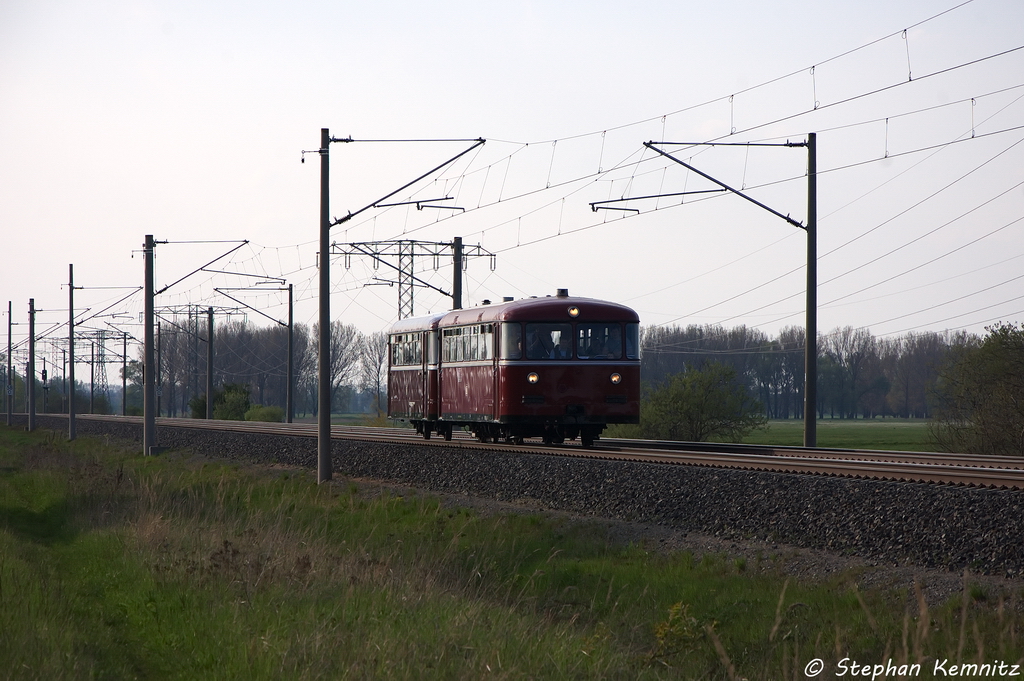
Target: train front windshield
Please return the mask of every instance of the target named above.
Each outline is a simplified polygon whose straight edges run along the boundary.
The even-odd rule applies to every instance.
[[[622,359],[622,334],[621,325],[617,323],[606,323],[604,324],[581,324],[577,326],[576,342],[577,356],[581,359]]]
[[[532,360],[555,359],[571,359],[573,355],[572,340],[572,328],[570,323],[526,323],[526,358]]]
[[[579,359],[584,360],[615,360],[639,358],[639,325],[635,323],[579,323],[574,328],[571,323],[504,323],[501,328],[501,358],[506,359],[553,360]]]

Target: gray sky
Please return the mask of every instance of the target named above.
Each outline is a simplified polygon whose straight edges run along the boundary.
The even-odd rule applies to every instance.
[[[370,209],[331,233],[338,243],[403,238],[443,242],[457,235],[498,255],[468,263],[465,302],[554,293],[554,289],[631,304],[646,324],[747,324],[773,334],[786,325],[803,325],[805,232],[734,195],[707,194],[609,204],[638,211],[591,211],[594,201],[709,189],[712,185],[643,147],[645,141],[797,142],[818,133],[819,329],[866,327],[877,335],[962,328],[979,333],[987,323],[1024,319],[1024,160],[1024,48],[1024,6],[1019,0],[843,2],[467,2],[8,2],[0,5],[0,299],[14,301],[15,342],[26,334],[27,300],[35,298],[41,330],[66,319],[68,263],[74,263],[77,286],[141,286],[144,263],[137,253],[147,232],[167,241],[249,240],[210,269],[286,278],[296,289],[298,321],[315,321],[320,159],[300,153],[318,147],[320,128],[357,139],[486,138],[487,144],[391,201],[441,198],[465,211],[409,207]],[[331,145],[331,214],[360,210],[467,147],[468,143],[361,143]],[[663,148],[801,223],[806,219],[806,151],[801,148],[673,148]],[[388,273],[359,257],[333,261],[333,314],[367,332],[386,328],[397,316],[397,288],[365,284]],[[253,285],[259,278],[201,273],[174,285],[157,305],[234,305],[213,288]],[[234,246],[178,243],[158,247],[157,284],[164,287]],[[90,288],[76,293],[76,306],[98,312],[130,291]],[[247,302],[282,320],[287,310],[279,294],[241,293]],[[140,294],[108,310],[132,316],[90,320],[91,327],[139,321]],[[447,290],[451,265],[423,260],[421,277]],[[416,290],[416,314],[445,309],[449,301],[428,290]]]

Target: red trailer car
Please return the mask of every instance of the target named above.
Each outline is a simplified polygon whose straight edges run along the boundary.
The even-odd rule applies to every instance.
[[[434,432],[450,439],[453,428],[466,427],[481,441],[521,442],[525,437],[542,437],[545,443],[558,443],[578,437],[589,447],[609,423],[639,423],[640,372],[638,315],[628,307],[605,301],[569,297],[563,288],[557,296],[511,301],[398,322],[389,332],[389,417],[410,421],[426,439]]]

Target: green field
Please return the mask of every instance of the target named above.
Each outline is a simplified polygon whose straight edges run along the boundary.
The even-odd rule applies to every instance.
[[[836,420],[826,419],[817,421],[817,443],[819,447],[834,448],[865,449],[908,451],[938,451],[929,429],[929,421],[924,419],[885,419]],[[756,431],[744,439],[743,443],[779,445],[803,445],[803,421],[793,420],[772,420],[765,431]]]
[[[825,419],[816,422],[817,446],[829,448],[911,451],[938,451],[930,430],[929,421],[922,419],[878,419],[839,420]],[[766,428],[754,431],[740,441],[747,444],[786,446],[803,446],[804,421],[796,420],[773,420],[768,422]],[[635,438],[639,432],[638,427],[633,425],[609,427],[604,436],[611,437]]]
[[[1018,661],[1024,654],[1019,590],[998,593],[971,580],[949,603],[925,603],[916,591],[856,591],[853,573],[810,582],[787,578],[778,572],[779,555],[761,555],[749,561],[715,554],[663,553],[641,544],[619,545],[609,539],[607,524],[572,522],[536,514],[482,515],[421,495],[406,496],[342,480],[316,486],[314,471],[213,462],[176,452],[148,458],[89,437],[68,445],[60,434],[0,429],[0,668],[7,679],[766,679],[803,678],[804,665],[821,657],[829,677],[844,656],[866,663],[931,664],[934,658],[968,662]]]

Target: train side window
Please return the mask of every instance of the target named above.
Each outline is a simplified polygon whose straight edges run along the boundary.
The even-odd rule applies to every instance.
[[[489,343],[491,335],[481,328],[481,332],[477,335],[477,355],[476,359],[483,360],[490,359],[489,352]]]
[[[494,339],[493,324],[480,325],[445,329],[441,332],[440,354],[443,362],[455,362],[488,360],[493,358]]]
[[[494,328],[492,324],[486,324],[481,327],[481,359],[490,360],[494,358]]]
[[[523,355],[522,340],[522,328],[520,324],[507,322],[500,326],[501,348],[501,355],[502,359],[521,359]]]
[[[449,328],[442,331],[442,347],[441,349],[443,362],[452,362],[461,361],[462,357],[462,328]]]
[[[420,364],[422,360],[422,343],[417,334],[397,334],[390,337],[391,353],[391,366],[407,366]]]
[[[639,323],[626,323],[626,340],[625,347],[627,359],[640,359],[639,327]]]

